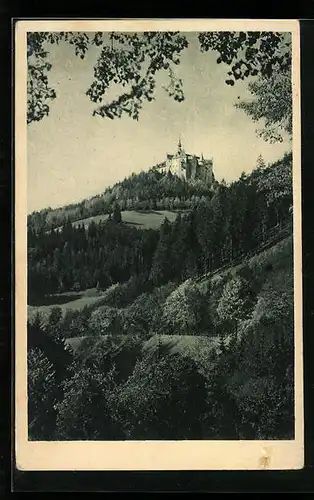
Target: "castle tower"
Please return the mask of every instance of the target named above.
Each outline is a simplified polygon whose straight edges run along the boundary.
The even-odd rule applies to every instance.
[[[185,177],[186,175],[186,155],[184,150],[182,146],[181,135],[180,135],[178,143],[178,148],[177,153],[178,154],[174,155],[173,162],[173,169],[176,174],[180,177]]]
[[[184,151],[182,145],[181,136],[179,137],[178,146],[178,153],[180,156],[183,152],[184,154]]]

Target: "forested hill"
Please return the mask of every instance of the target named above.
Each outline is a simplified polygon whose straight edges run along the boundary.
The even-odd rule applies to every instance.
[[[28,231],[28,272],[29,296],[85,289],[94,287],[105,288],[115,283],[139,282],[139,288],[165,284],[171,281],[178,282],[210,272],[238,258],[253,252],[267,241],[275,228],[287,223],[291,219],[292,193],[292,155],[286,155],[283,159],[268,167],[255,169],[249,176],[243,175],[229,186],[223,183],[217,185],[211,195],[200,197],[186,214],[179,214],[172,225],[166,218],[159,230],[139,231],[114,218],[106,222],[92,223],[86,229],[83,224],[73,227],[69,221],[60,231],[36,229],[30,224]],[[167,185],[184,186],[183,182],[165,177],[158,178],[158,174],[151,172],[125,180],[120,184],[121,192],[139,193],[140,179],[156,179],[156,186],[163,182]],[[149,185],[154,186],[154,181],[147,185],[143,182],[143,193],[148,192]]]
[[[28,216],[28,226],[36,230],[45,228],[47,230],[61,226],[68,222],[78,221],[83,219],[113,212],[115,204],[118,203],[121,210],[137,210],[141,211],[150,210],[170,210],[189,209],[197,205],[201,197],[209,195],[213,190],[200,181],[188,182],[175,176],[170,173],[166,174],[159,171],[154,167],[148,171],[144,171],[138,174],[133,174],[127,178],[106,189],[104,193],[98,195],[80,202],[55,209],[48,208],[33,213]]]
[[[212,197],[218,185],[217,181],[209,188],[200,181],[188,182],[173,175],[159,172],[155,166],[148,171],[134,174],[113,186],[106,189],[104,193],[82,201],[59,208],[54,209],[48,208],[34,212],[28,216],[28,227],[34,230],[44,229],[48,230],[62,226],[68,222],[73,222],[100,215],[112,213],[117,202],[121,210],[135,210],[139,211],[152,210],[184,210],[196,207],[201,199]],[[266,190],[268,185],[269,191],[284,189],[285,182],[289,183],[292,178],[286,178],[286,167],[291,164],[291,154],[287,154],[283,159],[263,169],[256,169],[250,177],[256,183],[263,183]]]

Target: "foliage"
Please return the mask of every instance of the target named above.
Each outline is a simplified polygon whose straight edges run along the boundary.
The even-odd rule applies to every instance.
[[[101,289],[106,288],[113,283],[124,282],[128,281],[131,276],[148,273],[150,268],[156,241],[156,232],[152,230],[148,231],[141,231],[119,224],[108,223],[91,224],[86,231],[83,227],[74,228],[69,224],[63,227],[62,232],[53,231],[47,234],[43,232],[36,233],[30,230],[28,234],[29,250],[28,256],[29,276],[29,295],[62,292],[72,290],[78,284],[81,289],[92,288],[97,285]]]
[[[188,44],[186,38],[177,32],[154,32],[132,33],[113,32],[108,34],[99,32],[93,34],[70,32],[51,33],[39,32],[31,32],[27,37],[28,75],[28,123],[39,120],[50,113],[48,102],[56,97],[56,91],[49,86],[47,75],[51,68],[48,58],[47,44],[69,43],[74,46],[76,55],[84,59],[88,48],[94,45],[101,47],[94,71],[94,80],[85,93],[92,102],[100,105],[94,109],[93,114],[112,119],[126,114],[137,120],[144,100],[152,101],[154,97],[156,84],[155,79],[156,73],[160,71],[166,71],[169,82],[164,88],[171,97],[180,102],[184,99],[181,80],[176,76],[175,67],[179,62],[179,55]],[[108,103],[102,101],[110,87],[118,86],[121,92],[118,98]]]
[[[148,211],[163,210],[181,210],[190,209],[196,206],[202,197],[209,196],[211,192],[204,184],[197,182],[189,182],[174,175],[162,173],[153,168],[146,172],[142,172],[138,174],[134,174],[111,187],[107,188],[105,192],[90,199],[52,210],[48,208],[28,215],[28,226],[36,231],[62,227],[69,221],[73,222],[88,218],[106,214],[111,214],[119,201],[120,210]]]
[[[117,399],[117,418],[124,423],[124,431],[127,439],[190,439],[200,435],[205,402],[205,385],[204,378],[199,374],[195,365],[192,361],[179,355],[150,357],[138,361],[131,376],[123,386],[119,387]]]
[[[94,69],[94,80],[86,92],[91,101],[98,104],[92,114],[112,119],[126,115],[138,120],[140,111],[145,101],[155,100],[156,76],[161,71],[167,74],[168,83],[162,87],[175,100],[179,102],[184,101],[183,83],[176,74],[176,67],[180,62],[180,56],[188,46],[187,37],[178,32],[156,32],[135,33],[112,32],[108,34],[99,32],[91,34],[70,32],[50,33],[38,32],[28,33],[27,40],[28,75],[28,110],[27,119],[28,123],[40,120],[49,113],[49,102],[56,98],[56,91],[48,85],[48,75],[51,68],[47,47],[51,44],[70,43],[75,49],[75,54],[83,59],[91,45],[101,47]],[[201,52],[212,50],[220,53],[216,63],[226,63],[229,68],[226,84],[233,86],[236,80],[257,76],[267,78],[273,75],[277,69],[279,73],[286,72],[291,66],[291,41],[288,34],[273,32],[257,32],[201,32],[198,36]],[[118,89],[118,97],[109,101],[104,100],[110,89]]]
[[[65,381],[63,385],[64,397],[62,401],[57,404],[57,435],[59,439],[86,439],[93,440],[97,439],[106,440],[115,439],[119,438],[119,429],[116,428],[111,415],[112,400],[115,390],[115,384],[114,367],[105,375],[94,367],[92,368],[75,364],[72,377]]]
[[[92,114],[110,118],[121,117],[124,113],[137,120],[144,100],[153,101],[156,83],[155,76],[158,71],[164,70],[168,71],[169,83],[165,90],[178,101],[183,100],[182,83],[175,75],[175,65],[179,63],[179,55],[188,44],[186,38],[178,32],[145,32],[141,33],[110,33],[111,46],[104,45],[104,35],[99,32],[97,42],[103,46],[94,70],[94,81],[86,93],[92,101],[98,103],[102,101],[103,96],[113,82],[129,88],[115,100],[108,104],[101,104]]]
[[[84,58],[88,45],[88,35],[84,33],[80,33],[62,32],[58,33],[40,32],[29,32],[27,35],[27,65],[28,69],[27,92],[28,99],[27,118],[27,123],[40,120],[49,114],[49,107],[48,102],[56,98],[56,90],[49,86],[48,79],[48,74],[52,66],[48,59],[48,52],[45,48],[47,42],[53,44],[64,40],[74,46],[76,55]]]
[[[225,81],[229,85],[234,85],[236,80],[248,78],[258,75],[264,78],[273,75],[277,70],[280,72],[285,71],[291,67],[291,37],[289,34],[276,32],[224,32],[221,31],[217,32],[200,32],[199,37],[201,51],[206,52],[209,50],[213,50],[219,53],[217,64],[223,63],[231,67],[227,73],[229,78]]]
[[[291,70],[284,72],[279,69],[267,78],[260,77],[255,81],[249,83],[248,87],[253,99],[249,100],[244,100],[236,103],[236,107],[242,110],[256,122],[264,119],[265,123],[264,128],[256,131],[263,139],[272,143],[283,141],[282,131],[286,132],[292,139],[292,93]]]
[[[291,204],[292,181],[291,155],[286,154],[281,161],[276,162],[272,165],[268,165],[264,170],[262,175],[258,169],[252,173],[252,181],[256,183],[259,191],[261,191],[265,197],[268,209],[271,209],[272,205],[278,205],[280,211],[286,210],[290,202]]]
[[[122,320],[121,315],[119,309],[107,306],[103,306],[93,311],[89,320],[88,328],[89,332],[91,332],[95,335],[113,334],[117,334],[121,333],[121,326]]]
[[[229,185],[217,184],[210,196],[199,200],[189,213],[179,215],[173,224],[166,220],[159,231],[140,231],[115,221],[74,228],[69,222],[59,231],[29,229],[29,289],[37,284],[37,293],[48,293],[97,284],[99,302],[80,311],[69,311],[62,317],[61,308],[52,308],[44,325],[39,314],[28,326],[30,405],[30,435],[35,438],[80,439],[262,439],[293,438],[293,290],[291,237],[288,244],[266,251],[267,258],[257,251],[270,246],[291,232],[289,208],[292,202],[291,154],[270,166],[260,165],[248,176],[244,175]],[[66,336],[84,337],[73,357],[67,349],[64,340]],[[197,354],[191,339],[196,339],[200,346]],[[177,341],[173,333],[187,336]]]
[[[62,329],[61,321],[52,328],[52,324],[58,313],[56,313],[57,308],[50,313],[47,327],[44,327],[40,316],[38,313],[32,322],[27,322],[27,339],[28,349],[39,349],[52,365],[55,371],[56,380],[60,381],[65,377],[67,369],[70,365],[72,361],[72,354],[67,350]]]
[[[291,245],[284,244],[250,259],[249,263],[207,279],[211,283],[202,286],[195,280],[189,280],[179,287],[172,283],[142,295],[121,312],[125,320],[125,334],[88,336],[80,343],[75,360],[56,398],[58,384],[54,383],[53,391],[46,391],[44,399],[49,393],[50,400],[49,421],[44,406],[36,406],[38,424],[45,421],[46,429],[37,429],[37,438],[41,439],[46,431],[47,438],[68,439],[287,439],[293,438],[293,349],[293,278],[291,272]],[[188,293],[200,291],[211,313],[217,308],[216,304],[224,298],[226,312],[237,321],[238,336],[217,342],[217,338],[170,336],[157,334],[144,344],[137,327],[144,320],[165,328],[159,316],[165,311],[181,316],[179,303],[186,307],[184,289]],[[46,361],[38,379],[41,384],[46,380],[41,374],[47,369],[49,374],[53,365]],[[198,309],[198,298],[193,302],[186,301],[192,316]],[[59,314],[55,309],[48,323],[55,324]],[[134,318],[134,332],[129,329],[130,319]],[[44,345],[49,335],[41,330]],[[43,364],[34,362],[34,371]],[[107,305],[105,311],[114,312]],[[171,300],[178,295],[178,302]],[[230,294],[225,293],[230,285]]]
[[[28,421],[29,439],[34,440],[47,439],[51,439],[54,428],[54,408],[56,392],[56,383],[57,383],[55,371],[53,365],[40,349],[36,348],[32,348],[28,350],[27,358],[28,370],[27,384],[28,396]]]
[[[171,248],[171,237],[172,229],[169,221],[166,217],[163,223],[160,228],[159,239],[154,256],[151,270],[150,275],[150,279],[156,284],[165,283],[169,281],[171,270],[171,260],[170,256]]]
[[[121,223],[122,221],[121,212],[120,208],[118,204],[115,204],[113,212],[112,217],[113,222],[117,223]]]
[[[31,232],[48,231],[54,228],[65,226],[70,222],[77,222],[77,227],[84,223],[84,219],[111,213],[118,199],[120,210],[133,210],[140,211],[169,210],[183,211],[182,217],[186,211],[194,210],[198,207],[203,210],[199,214],[205,222],[211,217],[210,205],[216,205],[214,210],[216,218],[212,221],[218,230],[221,223],[222,211],[225,203],[226,186],[215,182],[212,187],[194,182],[189,182],[174,175],[162,174],[153,168],[147,172],[142,172],[138,174],[133,174],[129,177],[109,188],[103,193],[88,200],[53,210],[48,208],[28,215],[28,227]],[[291,191],[292,182],[291,163],[291,155],[286,154],[284,158],[264,168],[259,165],[249,177],[243,177],[234,183],[234,187],[242,183],[242,187],[248,191],[248,186],[243,184],[255,184],[259,190],[262,184],[268,183],[268,188],[262,192],[267,196],[276,195],[277,189],[271,189],[272,182],[276,182],[276,188],[278,183],[275,178],[280,177],[287,193]],[[211,238],[210,232],[206,238],[209,242]],[[211,248],[209,244],[208,254]]]
[[[176,285],[170,282],[168,284],[160,287],[156,287],[149,293],[143,293],[131,304],[125,309],[123,314],[124,320],[123,329],[126,335],[134,334],[143,337],[147,337],[157,332],[164,333],[167,327],[163,314],[164,303],[171,292],[175,289]]]
[[[272,142],[282,141],[282,131],[287,132],[291,137],[292,131],[292,95],[291,72],[291,35],[287,33],[267,32],[213,32],[211,33],[200,33],[199,38],[202,51],[214,50],[220,54],[216,63],[224,63],[231,67],[227,72],[228,76],[226,83],[233,86],[238,79],[250,78],[248,88],[254,98],[250,101],[239,101],[235,106],[241,109],[256,122],[261,119],[265,120],[265,127],[256,131],[264,140]],[[252,76],[258,78],[252,80]]]
[[[247,319],[251,314],[254,304],[254,296],[249,281],[236,277],[227,282],[224,288],[218,305],[217,312],[220,319],[227,329],[230,330],[237,327],[239,321]]]
[[[137,336],[128,334],[116,336],[104,335],[97,337],[89,336],[84,339],[78,349],[76,354],[82,364],[91,368],[96,367],[106,375],[114,365],[115,369],[115,381],[120,382],[126,380],[131,374],[137,360],[140,358],[141,355],[143,340]]]
[[[263,157],[260,153],[260,155],[258,155],[256,163],[256,168],[258,169],[262,169],[266,167],[266,165]]]
[[[62,399],[63,395],[61,382],[67,379],[69,369],[72,363],[73,359],[71,352],[67,349],[61,327],[61,320],[58,307],[51,311],[48,321],[48,325],[44,328],[40,315],[36,315],[32,323],[27,322],[28,366],[28,371],[27,375],[28,385],[28,393],[29,433],[30,439],[53,439],[56,419],[55,404]]]
[[[107,288],[103,293],[102,304],[109,306],[122,308],[127,306],[135,300],[142,293],[146,291],[151,291],[152,287],[151,283],[147,280],[147,276],[144,274],[140,274],[131,276],[127,282],[121,283],[116,283]]]
[[[204,331],[205,327],[210,328],[211,324],[209,314],[210,314],[206,299],[200,292],[195,283],[190,279],[179,286],[166,300],[163,310],[166,324],[170,326],[170,330],[174,333],[189,334],[199,334]]]
[[[293,409],[294,351],[293,312],[294,307],[293,294],[293,282],[288,280],[282,273],[282,281],[276,283],[276,288],[270,280],[262,287],[250,318],[241,322],[238,341],[228,346],[221,355],[217,369],[224,382],[228,395],[234,400],[238,410],[237,431],[240,439],[275,439],[282,438],[291,439],[293,435]]]
[[[96,303],[93,307],[89,308],[86,306],[79,310],[67,310],[60,326],[64,338],[68,338],[82,336],[86,335],[88,328],[88,321],[93,309],[98,306]]]

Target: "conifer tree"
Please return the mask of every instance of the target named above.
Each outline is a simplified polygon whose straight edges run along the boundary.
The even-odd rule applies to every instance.
[[[115,204],[113,212],[112,217],[113,222],[117,223],[117,224],[122,222],[121,210],[119,205],[117,204]]]

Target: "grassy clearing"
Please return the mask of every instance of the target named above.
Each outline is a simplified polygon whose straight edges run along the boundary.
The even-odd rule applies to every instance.
[[[211,349],[217,345],[218,339],[214,337],[194,336],[188,335],[155,335],[145,342],[143,349],[144,352],[151,352],[156,351],[159,347],[164,348],[171,354],[175,354],[178,353],[187,355],[192,353],[195,349],[198,350],[205,348],[210,347]]]
[[[189,356],[198,360],[198,353],[207,349],[212,350],[213,347],[217,347],[218,342],[218,338],[214,337],[195,336],[187,335],[155,335],[143,343],[143,353],[152,353],[158,350],[160,347],[170,354],[174,354],[178,353]],[[70,346],[74,352],[79,348],[82,342],[87,337],[81,336],[83,337],[75,337],[66,339],[66,344]]]
[[[140,229],[158,229],[166,217],[167,217],[170,222],[174,221],[178,213],[177,211],[156,211],[152,210],[150,211],[141,212],[139,211],[122,211],[122,221],[127,224]],[[86,229],[92,221],[98,223],[102,221],[106,221],[108,218],[108,213],[100,215],[79,220],[73,223],[73,226],[76,227],[83,224]]]
[[[81,293],[75,293],[71,296],[75,299],[71,299],[70,294],[64,294],[70,299],[66,302],[60,303],[59,298],[65,295],[61,294],[56,294],[54,303],[32,306],[34,305],[28,305],[28,318],[31,320],[35,315],[38,311],[41,314],[44,320],[48,317],[52,308],[57,307],[61,309],[63,316],[64,316],[67,310],[76,310],[74,311],[82,310],[86,306],[90,306],[95,304],[103,299],[103,295],[95,290],[94,295],[92,289]],[[54,296],[50,296],[50,299],[53,300]]]
[[[74,337],[65,339],[65,342],[67,346],[71,347],[74,353],[77,351],[80,346],[82,342],[86,337],[84,336],[80,337]]]

